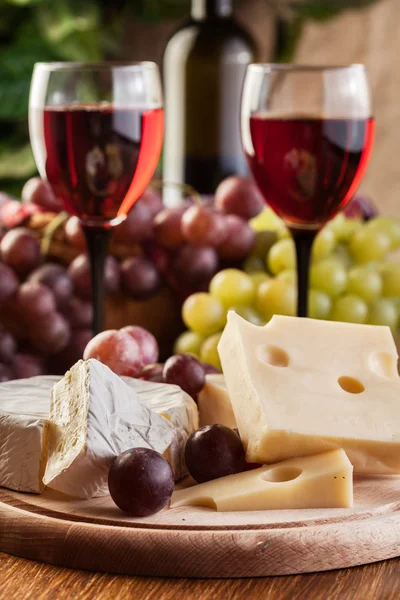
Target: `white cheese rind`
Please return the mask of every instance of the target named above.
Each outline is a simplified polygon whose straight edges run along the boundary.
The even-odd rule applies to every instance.
[[[246,449],[246,457],[249,462],[270,463],[296,456],[303,456],[338,448],[345,450],[356,471],[367,473],[400,473],[400,379],[397,372],[397,352],[389,328],[276,316],[264,327],[254,326],[231,311],[218,348],[229,394],[242,440]],[[340,386],[341,377],[349,377],[361,383],[365,389],[360,393],[352,393]]]
[[[187,505],[204,506],[214,508],[219,511],[234,511],[327,508],[349,508],[353,506],[353,491],[352,466],[343,449],[307,457],[291,459],[249,471],[224,477],[174,492],[171,501],[171,508]]]
[[[175,480],[179,480],[188,473],[184,458],[184,452],[187,439],[199,426],[199,419],[197,406],[193,399],[178,386],[169,384],[151,382],[127,377],[123,377],[124,381],[137,392],[141,401],[150,409],[169,420],[175,426],[175,435],[169,447],[164,454],[171,464],[174,470]]]
[[[49,405],[49,391],[54,382],[52,377],[34,377],[27,380],[12,381],[0,384],[0,486],[22,492],[39,493],[45,488],[42,480],[47,458],[47,440]]]
[[[92,358],[88,361],[79,361],[53,388],[51,393],[49,443],[49,456],[43,480],[45,484],[56,490],[75,497],[86,498],[109,494],[107,482],[108,472],[113,459],[126,450],[137,447],[151,448],[162,454],[170,445],[174,436],[174,428],[168,421],[147,408],[139,399],[137,394],[106,366]]]

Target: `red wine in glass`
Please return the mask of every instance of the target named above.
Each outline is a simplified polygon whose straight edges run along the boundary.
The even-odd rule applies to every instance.
[[[156,167],[163,138],[163,109],[143,110],[94,105],[80,106],[46,107],[37,118],[43,118],[44,149],[46,153],[45,166],[46,175],[56,194],[63,202],[67,211],[78,216],[88,224],[107,224],[118,217],[125,216],[136,200],[143,193]]]
[[[361,119],[327,119],[292,115],[288,117],[272,118],[262,114],[255,114],[250,117],[250,129],[252,145],[252,153],[247,153],[247,158],[256,181],[268,203],[280,217],[285,220],[289,227],[314,226],[319,227],[335,215],[337,211],[345,205],[357,188],[364,174],[372,148],[375,124],[373,118]]]

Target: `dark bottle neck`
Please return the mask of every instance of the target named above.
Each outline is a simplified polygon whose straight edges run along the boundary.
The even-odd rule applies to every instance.
[[[225,18],[231,16],[232,12],[232,0],[191,0],[191,15],[194,20],[203,20],[209,18]]]

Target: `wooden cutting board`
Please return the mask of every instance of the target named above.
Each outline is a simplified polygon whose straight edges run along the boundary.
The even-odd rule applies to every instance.
[[[0,490],[0,550],[26,558],[66,567],[134,575],[209,578],[222,577],[251,577],[300,573],[348,567],[400,556],[400,477],[373,476],[355,479],[355,505],[353,509],[295,510],[219,513],[207,508],[189,507],[166,510],[145,519],[129,518],[118,510],[109,497],[89,500],[74,500],[50,490],[39,496]]]

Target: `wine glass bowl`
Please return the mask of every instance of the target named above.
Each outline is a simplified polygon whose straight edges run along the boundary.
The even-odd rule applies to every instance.
[[[150,62],[135,63],[39,63],[35,65],[30,91],[29,126],[33,152],[40,175],[48,181],[68,212],[79,217],[85,234],[91,261],[94,309],[94,334],[102,329],[103,315],[103,272],[110,227],[121,222],[149,184],[157,165],[162,146],[164,121],[161,84],[157,66]]]
[[[374,134],[374,120],[371,114],[370,96],[365,68],[361,65],[318,67],[295,65],[267,65],[255,64],[248,67],[243,90],[241,113],[241,130],[243,147],[253,175],[266,201],[286,223],[292,233],[296,246],[298,269],[298,316],[307,316],[308,276],[311,248],[315,235],[350,199],[356,190],[365,172],[371,152]]]

